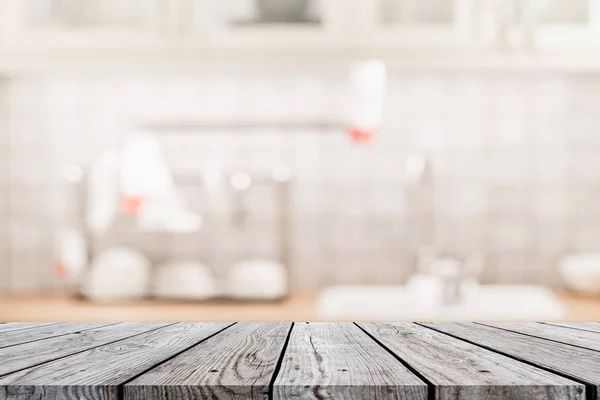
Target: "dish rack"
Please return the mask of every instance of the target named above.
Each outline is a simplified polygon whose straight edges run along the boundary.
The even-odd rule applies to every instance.
[[[223,187],[227,189],[224,197],[229,204],[219,211],[203,206],[208,196],[207,183],[200,174],[192,176],[173,176],[178,190],[186,195],[188,205],[201,215],[203,220],[201,228],[193,232],[175,232],[164,230],[143,230],[138,228],[135,216],[118,213],[108,229],[98,232],[91,230],[87,223],[88,188],[89,182],[87,171],[80,166],[70,166],[70,170],[79,169],[79,174],[67,176],[66,185],[69,211],[63,225],[81,233],[85,243],[87,259],[77,282],[67,285],[66,290],[77,299],[87,299],[83,289],[90,276],[93,261],[99,252],[115,246],[125,246],[143,253],[151,261],[151,276],[155,278],[158,267],[172,260],[201,262],[209,267],[220,287],[217,295],[202,300],[219,301],[277,301],[285,298],[289,289],[290,243],[290,196],[292,177],[289,168],[281,166],[261,171],[234,171],[222,174]],[[263,299],[246,299],[223,292],[224,281],[231,266],[242,259],[262,257],[276,261],[285,268],[286,293],[275,298]],[[268,205],[266,209],[256,215],[252,201]],[[262,246],[251,247],[257,238],[263,240]],[[264,235],[264,225],[268,225],[271,230],[268,235]],[[149,288],[145,299],[154,299]],[[263,234],[257,231],[257,226],[262,224]]]

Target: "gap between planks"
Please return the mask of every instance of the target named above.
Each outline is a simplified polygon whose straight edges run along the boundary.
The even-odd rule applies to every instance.
[[[583,399],[585,388],[582,384],[486,349],[480,346],[457,339],[412,323],[359,323],[363,328],[379,340],[399,357],[411,365],[435,385],[435,399],[469,400],[476,399],[495,399],[556,398]]]
[[[197,346],[203,342],[219,334],[235,325],[238,322],[233,322],[233,323],[214,333],[186,348],[168,357],[143,371],[133,376],[119,384],[115,388],[115,400],[124,400],[124,386],[128,383],[133,381],[138,378],[163,364],[188,351]]]
[[[0,349],[42,341],[68,335],[76,334],[90,330],[103,328],[114,325],[119,323],[78,323],[74,324],[70,323],[60,323],[58,324],[44,325],[37,328],[29,328],[24,332],[20,330],[16,331],[3,332],[0,333]],[[14,336],[15,332],[19,336]],[[29,335],[29,338],[25,338]]]
[[[427,390],[428,400],[436,400],[436,385],[415,368],[385,345],[383,343],[368,332],[361,326],[357,322],[353,322],[359,329],[381,347],[389,353],[395,358],[410,371],[427,385]]]
[[[4,377],[16,373],[29,369],[37,367],[59,360],[65,359],[95,348],[120,342],[127,339],[169,326],[176,324],[174,323],[163,325],[137,333],[115,340],[100,343],[86,347],[76,351],[53,358],[49,358],[42,361],[6,372],[0,372],[0,377]],[[124,323],[116,323],[115,325],[111,325],[95,328],[99,330],[112,327],[123,324]],[[15,348],[13,347],[6,347],[8,348],[0,349],[0,351]],[[27,346],[32,343],[24,343],[23,345]],[[93,331],[94,329],[91,329],[87,331]],[[49,338],[49,340],[57,338]]]
[[[551,326],[537,323],[517,323],[522,326],[514,326],[513,323],[490,323],[474,322],[474,324],[498,329],[539,339],[567,345],[587,350],[600,352],[600,333],[586,330],[576,330],[558,325],[554,326],[556,331],[542,331]],[[574,333],[571,339],[560,334],[570,329]],[[541,330],[541,332],[536,332],[536,329]],[[579,332],[580,337],[575,336]]]
[[[0,334],[11,332],[18,331],[33,329],[41,327],[47,327],[52,325],[56,325],[60,324],[59,322],[49,323],[18,323],[12,322],[14,323],[3,323],[0,327]]]
[[[436,384],[431,381],[422,373],[416,368],[411,365],[399,355],[368,332],[361,326],[357,323],[353,323],[365,340],[370,341],[384,352],[392,357],[396,361],[400,363],[426,386],[426,392],[427,398],[431,400],[436,398],[437,392]],[[282,372],[282,367],[289,348],[292,335],[298,324],[292,323],[290,326],[282,346],[277,357],[277,361],[267,386],[267,398],[272,400],[275,396],[277,387],[276,383]],[[546,369],[536,364],[527,362],[510,356],[486,347],[443,332],[436,332],[439,334],[461,340],[479,348],[507,358],[519,364],[526,365],[543,370],[553,375],[560,376],[564,378],[568,378],[558,373]],[[189,347],[170,357],[165,359],[136,375],[138,378],[166,363],[178,356],[184,354],[209,338],[207,338]],[[133,381],[137,378],[133,377],[118,385],[117,394],[118,399],[124,399],[124,386],[128,383]],[[435,331],[437,330],[418,324],[410,324],[421,329]],[[215,336],[234,325],[231,325],[210,336]],[[578,380],[571,379],[571,381],[582,383]]]
[[[273,374],[269,383],[268,389],[268,400],[274,400],[274,385],[278,376],[279,376],[286,352],[288,348],[290,339],[294,328],[296,324],[295,322],[292,322],[285,341],[277,363]]]
[[[289,334],[291,323],[240,323],[190,350],[169,361],[164,363],[124,386],[124,396],[129,399],[200,398],[245,398],[268,399],[269,387],[276,366],[281,358],[283,346]]]
[[[430,326],[417,323],[413,325],[423,329],[431,330],[476,346],[486,350],[545,371],[577,382],[582,383],[586,386],[586,395],[589,400],[589,395],[597,393],[594,385],[590,390],[589,383],[581,380],[539,365],[536,363],[527,361],[487,346],[472,342],[459,336],[439,330]],[[436,389],[435,384],[428,380],[425,376],[376,338],[364,329],[358,323],[354,323],[363,334],[404,366],[412,373],[427,385],[427,394],[429,399],[434,399],[436,395]],[[147,368],[143,371],[115,386],[116,394],[116,398],[120,400],[124,398],[123,387],[128,383],[182,354],[192,349],[207,340],[222,333],[236,324],[234,322],[209,336],[171,355]],[[293,331],[296,327],[296,323],[291,323],[282,347],[279,353],[276,364],[268,384],[268,398],[273,400],[275,383],[277,379],[282,372],[282,368],[289,346]],[[36,364],[41,365],[64,358],[98,347],[109,344],[108,342],[103,344],[96,346],[51,360]],[[148,332],[142,332],[109,343],[116,343],[141,335]],[[169,326],[178,324],[171,324],[159,327],[151,330],[159,330]],[[480,324],[486,327],[493,329],[504,330],[501,328]],[[517,332],[508,330],[509,332],[529,336],[533,336]],[[551,341],[545,338],[539,338],[539,339]]]
[[[494,348],[462,337],[457,334],[449,333],[442,329],[435,326],[430,326],[426,323],[415,322],[417,325],[446,335],[480,347],[487,350],[507,357],[517,361],[540,369],[545,371],[579,383],[585,385],[585,394],[586,400],[599,400],[597,385],[592,382],[575,376],[570,374],[561,372],[544,366],[537,363]],[[485,325],[483,326],[490,329],[495,329],[502,331],[501,329]],[[520,334],[516,332],[506,331],[515,334]],[[535,337],[534,338],[542,340],[547,340]]]
[[[134,376],[166,360],[174,354],[187,350],[192,346],[232,325],[231,323],[221,323],[181,324],[175,323],[166,325],[162,324],[158,329],[147,330],[139,335],[129,335],[126,339],[86,350],[82,353],[74,354],[65,362],[58,360],[23,371],[11,374],[4,379],[0,377],[0,386],[11,387],[15,390],[22,390],[35,396],[37,394],[49,399],[78,398],[107,398],[114,399],[119,397],[119,391],[114,389],[120,384]],[[115,358],[106,357],[107,354],[114,354]],[[0,398],[4,398],[1,391]],[[201,325],[197,329],[195,325]]]
[[[539,322],[545,325],[562,327],[577,330],[582,330],[584,331],[600,333],[600,323],[596,322],[583,322],[579,323],[547,322]]]

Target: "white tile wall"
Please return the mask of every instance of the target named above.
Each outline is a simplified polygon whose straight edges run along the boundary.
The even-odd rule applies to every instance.
[[[283,162],[291,165],[295,176],[292,201],[292,281],[297,289],[314,289],[330,283],[400,283],[414,268],[414,251],[418,246],[432,241],[447,251],[461,253],[482,252],[487,255],[486,282],[537,282],[556,283],[555,262],[565,251],[600,251],[600,82],[600,77],[557,75],[441,75],[397,75],[389,81],[385,127],[373,143],[356,146],[341,130],[327,132],[308,129],[295,131],[205,132],[192,135],[174,131],[161,138],[168,159],[175,172],[197,172],[205,162],[218,159],[228,168],[263,168]],[[0,290],[10,285],[16,290],[38,290],[57,284],[49,273],[52,262],[52,229],[60,213],[60,172],[67,163],[89,164],[98,150],[112,145],[147,122],[171,121],[337,120],[346,113],[346,94],[343,76],[254,76],[124,76],[20,78],[3,83],[11,103],[3,107],[10,118],[10,130],[3,130],[0,179],[7,226],[0,263],[10,264],[10,281],[0,271]],[[427,199],[414,193],[407,197],[404,168],[407,155],[422,152],[429,155],[434,165],[434,208],[427,210]],[[219,246],[233,253],[249,245],[265,256],[277,252],[268,239],[274,235],[273,226],[257,226],[251,242],[241,237]],[[193,253],[194,243],[183,240],[168,247],[181,256]],[[252,209],[263,219],[271,217],[272,206],[256,200]]]
[[[11,289],[11,260],[10,237],[11,233],[9,216],[10,212],[10,162],[9,158],[10,152],[10,147],[8,131],[8,116],[10,112],[8,101],[8,86],[6,81],[0,79],[0,294]]]

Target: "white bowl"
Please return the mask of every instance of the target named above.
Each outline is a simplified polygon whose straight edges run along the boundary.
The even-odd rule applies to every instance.
[[[151,271],[151,264],[145,255],[138,251],[127,247],[113,247],[100,252],[94,259],[85,280],[81,293],[90,299],[101,301],[134,300],[143,298],[147,295]]]
[[[558,267],[564,283],[568,289],[580,294],[592,296],[600,296],[600,254],[592,253],[584,253],[565,257],[561,260]]]
[[[217,286],[210,268],[198,262],[190,261],[186,262],[173,262],[164,264],[158,268],[154,277],[152,294],[157,298],[187,300],[205,300],[218,296]]]
[[[265,260],[248,260],[239,262],[233,265],[228,273],[226,285],[227,285],[227,295],[232,298],[262,300],[275,300],[281,298],[287,294],[287,273],[285,267],[281,264],[275,261]]]

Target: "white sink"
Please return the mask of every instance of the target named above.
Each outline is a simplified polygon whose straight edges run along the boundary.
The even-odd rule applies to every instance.
[[[548,289],[540,286],[518,285],[475,285],[466,292],[460,303],[450,306],[444,306],[426,293],[417,293],[402,286],[335,286],[324,290],[318,299],[317,310],[319,317],[324,320],[385,320],[389,321],[414,320],[483,320],[536,321],[560,320],[565,318],[566,310],[557,297]]]

